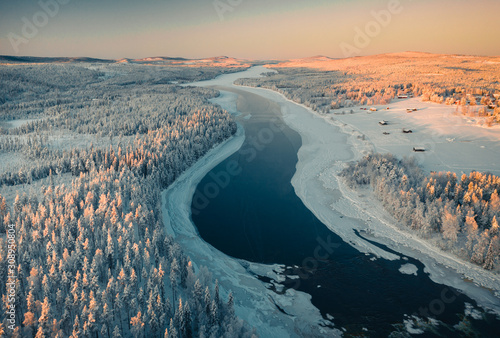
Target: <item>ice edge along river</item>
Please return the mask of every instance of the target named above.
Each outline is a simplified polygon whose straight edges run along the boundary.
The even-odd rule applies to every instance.
[[[360,141],[348,126],[332,120],[288,99],[276,92],[267,89],[236,86],[232,84],[236,79],[244,77],[255,77],[270,70],[263,67],[255,67],[243,72],[223,75],[213,80],[196,83],[191,85],[210,86],[214,85],[233,87],[270,99],[280,105],[285,123],[302,136],[302,146],[298,153],[298,161],[292,183],[297,195],[310,210],[331,230],[360,251],[393,260],[402,258],[385,251],[356,235],[355,230],[369,231],[373,237],[368,238],[385,245],[396,251],[421,261],[434,282],[451,286],[460,290],[483,306],[500,313],[500,300],[492,292],[473,284],[477,283],[498,293],[500,286],[500,276],[458,259],[433,247],[412,234],[400,231],[393,225],[398,223],[370,196],[359,196],[357,192],[348,189],[336,175],[343,167],[345,162],[360,158],[366,151],[366,144]],[[236,135],[212,150],[176,180],[162,195],[164,221],[169,233],[174,236],[196,266],[206,266],[220,282],[224,292],[234,292],[236,301],[235,307],[237,315],[256,328],[260,336],[286,336],[293,332],[298,335],[306,333],[327,333],[339,335],[339,331],[322,328],[317,325],[323,321],[318,310],[311,304],[309,295],[290,289],[285,295],[279,296],[266,288],[264,284],[252,276],[256,273],[279,279],[273,270],[279,271],[281,267],[250,263],[232,258],[222,253],[201,239],[191,219],[191,201],[197,185],[209,171],[240,148],[244,139],[244,129],[239,125]],[[227,93],[213,101],[234,113],[237,95]],[[289,316],[277,310],[275,303],[279,305]],[[475,281],[471,283],[463,280],[464,276]]]

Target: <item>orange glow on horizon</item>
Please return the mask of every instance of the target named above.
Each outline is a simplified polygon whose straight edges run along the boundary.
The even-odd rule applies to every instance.
[[[211,3],[190,4],[154,3],[135,8],[130,13],[125,9],[110,8],[97,13],[91,12],[88,8],[79,12],[71,4],[38,33],[25,44],[20,44],[19,53],[15,54],[7,35],[10,31],[21,35],[22,25],[20,17],[12,16],[0,21],[0,54],[11,55],[59,56],[89,56],[101,58],[142,58],[154,55],[196,58],[223,55],[240,58],[259,59],[287,59],[305,57],[313,55],[325,55],[337,58],[347,56],[341,44],[352,46],[352,55],[369,55],[412,50],[436,53],[455,53],[477,55],[500,55],[500,45],[494,43],[493,33],[500,31],[500,21],[496,17],[500,9],[500,0],[480,0],[472,2],[445,0],[436,1],[422,0],[417,2],[406,0],[342,1],[325,3],[317,0],[307,5],[301,2],[293,1],[286,5],[280,2],[264,5],[259,1],[253,3],[245,2],[224,14],[222,21]],[[391,14],[388,20],[381,20],[392,5],[401,10]],[[370,35],[367,42],[360,44],[359,31]]]

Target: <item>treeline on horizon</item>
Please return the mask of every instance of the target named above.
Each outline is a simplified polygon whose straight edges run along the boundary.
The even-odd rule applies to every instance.
[[[231,136],[236,130],[236,124],[228,113],[207,100],[217,95],[216,91],[177,86],[169,83],[182,77],[196,80],[217,75],[223,71],[204,73],[204,69],[187,69],[185,76],[180,69],[151,70],[144,66],[114,66],[110,68],[92,65],[38,65],[32,66],[0,67],[1,116],[5,121],[17,117],[39,119],[17,128],[3,128],[0,137],[0,156],[24,157],[26,164],[19,170],[8,172],[2,167],[0,188],[12,185],[20,190],[11,205],[0,194],[0,229],[3,234],[14,225],[16,246],[16,291],[14,304],[8,301],[7,239],[5,235],[0,236],[0,287],[3,301],[0,317],[0,336],[25,337],[216,337],[252,336],[253,332],[234,312],[234,300],[230,290],[224,290],[203,266],[196,271],[192,263],[172,237],[168,235],[162,221],[161,192],[185,170],[214,146]],[[49,138],[55,132],[76,135],[100,134],[101,142],[60,150]],[[8,312],[10,304],[15,306],[15,330],[11,331]],[[64,175],[73,177],[69,185],[54,184],[55,178]],[[126,144],[109,142],[113,136],[129,139]],[[32,189],[42,177],[48,177],[40,189]]]
[[[370,185],[377,199],[381,201],[385,209],[407,229],[412,230],[438,247],[484,268],[498,273],[500,269],[500,239],[498,220],[500,216],[500,177],[487,173],[472,172],[468,175],[463,174],[459,179],[453,172],[442,172],[426,175],[412,158],[400,160],[389,154],[369,154],[359,161],[348,165],[340,174],[351,188]]]

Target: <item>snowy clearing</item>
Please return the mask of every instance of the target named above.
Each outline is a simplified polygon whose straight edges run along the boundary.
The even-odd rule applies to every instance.
[[[371,112],[360,106],[334,110],[328,116],[342,124],[343,131],[355,137],[359,137],[364,151],[371,151],[383,153],[390,153],[399,157],[415,157],[426,171],[452,171],[458,174],[464,173],[468,174],[472,170],[492,173],[500,176],[500,126],[486,127],[480,124],[475,124],[468,118],[456,112],[456,106],[452,106],[428,102],[423,102],[418,98],[396,100],[390,104],[382,106],[375,106],[377,112]],[[421,147],[426,150],[422,153],[412,152],[412,147]],[[383,127],[378,123],[383,119],[389,123]],[[408,113],[406,109],[418,109]]]
[[[42,119],[16,119],[18,120],[14,120],[2,121],[0,123],[0,127],[4,127],[10,129],[20,127],[30,122],[41,120]]]

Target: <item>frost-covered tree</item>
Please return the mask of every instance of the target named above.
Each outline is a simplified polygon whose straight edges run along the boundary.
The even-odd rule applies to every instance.
[[[494,238],[498,239],[499,229],[497,221],[499,204],[498,193],[500,189],[500,177],[486,173],[472,172],[468,175],[463,174],[459,180],[455,173],[433,173],[428,177],[414,161],[406,159],[400,160],[390,155],[371,154],[356,163],[351,164],[340,173],[351,187],[369,184],[373,187],[375,195],[389,212],[404,225],[421,235],[434,244],[487,269],[497,271],[500,258]]]
[[[31,67],[0,67],[0,93],[8,93],[9,100],[0,102],[0,120],[16,117],[39,118],[18,128],[0,129],[0,152],[28,158],[25,165],[11,170],[5,165],[0,172],[0,230],[11,224],[16,228],[19,285],[16,305],[20,336],[89,336],[120,337],[160,335],[168,328],[169,334],[199,335],[199,328],[207,322],[208,314],[196,315],[195,303],[205,309],[204,299],[193,300],[193,282],[200,279],[199,289],[213,290],[214,282],[208,273],[195,271],[180,247],[165,231],[160,212],[161,191],[215,145],[230,137],[236,130],[236,125],[229,114],[208,100],[218,94],[216,90],[172,85],[164,82],[184,72],[170,69],[143,79],[145,67],[110,67],[109,72],[119,71],[123,75],[107,78],[85,66],[40,65]],[[171,304],[179,297],[184,298],[182,313],[191,313],[182,320],[183,328],[169,326],[174,315]],[[198,79],[221,71],[188,69],[185,78]],[[70,144],[59,147],[52,136],[56,132],[67,136]],[[16,197],[4,198],[1,189],[10,187],[20,191]],[[0,254],[0,274],[5,274],[6,256]],[[0,236],[0,252],[6,252],[7,240]],[[0,283],[0,294],[7,295],[6,283]],[[234,319],[222,316],[221,321],[229,326]],[[4,322],[5,314],[3,310],[0,314],[0,322]],[[84,143],[90,136],[95,143]]]

